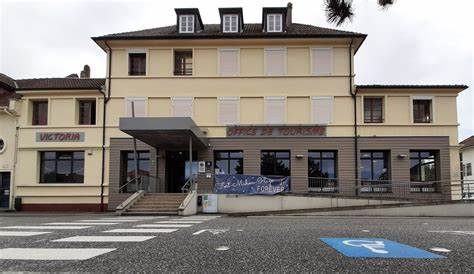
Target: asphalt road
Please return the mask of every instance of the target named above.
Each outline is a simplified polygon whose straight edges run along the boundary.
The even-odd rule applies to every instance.
[[[132,222],[110,221],[101,221],[116,223],[108,225],[95,225],[97,220],[116,217],[114,215],[56,215],[0,217],[0,235],[6,231],[47,231],[51,233],[31,236],[0,236],[0,267],[0,271],[68,272],[73,271],[96,272],[148,272],[175,271],[198,272],[288,271],[391,272],[474,272],[474,219],[450,218],[393,218],[355,217],[277,216],[240,218],[221,217],[202,221],[178,220],[179,224],[186,224],[190,227],[179,227],[172,233],[102,232],[114,229],[137,229],[136,225],[167,225],[176,220],[169,221],[172,217],[137,220]],[[319,239],[328,237],[367,238],[382,238],[425,250],[447,257],[440,259],[353,258],[345,256]],[[47,250],[61,248],[62,255],[74,256],[71,249],[111,249],[98,256],[83,260],[70,260],[56,259],[54,254],[47,260],[27,260],[7,257],[38,255],[42,257]],[[120,236],[125,238],[132,236],[153,236],[144,242],[54,242],[54,240],[75,236]],[[68,230],[27,228],[23,226],[50,226],[43,223],[66,223],[59,226],[75,223],[92,223],[89,228]],[[450,250],[450,252],[438,252],[429,250],[436,247]],[[27,248],[26,250],[6,249],[7,248]],[[17,226],[17,228],[5,228],[9,226]],[[126,216],[118,220],[127,220]],[[204,229],[213,229],[211,232]],[[140,227],[146,229],[152,227]]]

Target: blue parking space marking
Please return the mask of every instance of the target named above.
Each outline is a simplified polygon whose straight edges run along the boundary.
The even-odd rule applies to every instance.
[[[319,238],[324,242],[344,255],[348,257],[382,258],[405,258],[428,259],[433,259],[446,258],[440,255],[399,243],[381,238]]]

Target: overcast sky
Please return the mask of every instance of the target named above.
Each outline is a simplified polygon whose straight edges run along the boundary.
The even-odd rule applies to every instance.
[[[175,24],[174,7],[198,7],[205,23],[219,23],[218,7],[244,7],[244,22],[260,22],[262,6],[286,6],[288,1],[275,0],[269,1],[250,0],[246,1],[224,0],[175,1],[105,0],[100,1],[58,0],[23,1],[19,0],[0,0],[0,71],[14,78],[63,77],[71,73],[79,73],[85,63],[91,65],[92,77],[105,77],[106,58],[104,53],[89,37],[118,32],[137,30]],[[472,0],[399,0],[390,8],[382,11],[376,4],[376,0],[354,0],[355,19],[339,28],[365,33],[369,35],[356,55],[355,62],[356,84],[466,84],[472,87],[474,38],[472,12],[474,5]],[[336,27],[326,23],[322,0],[293,0],[293,21],[327,27]],[[460,140],[474,134],[474,93],[470,87],[458,96],[459,134]]]

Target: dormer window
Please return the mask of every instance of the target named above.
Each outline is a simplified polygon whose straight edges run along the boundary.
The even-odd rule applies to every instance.
[[[194,15],[180,15],[179,18],[179,32],[182,33],[194,33]]]
[[[236,14],[227,14],[223,16],[223,31],[226,32],[238,32],[238,24],[239,24],[238,20],[239,16]]]
[[[282,32],[282,20],[282,14],[267,14],[267,32]]]

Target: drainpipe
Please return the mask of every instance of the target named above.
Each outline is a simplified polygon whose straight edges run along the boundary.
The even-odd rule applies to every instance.
[[[354,175],[355,175],[355,194],[357,197],[359,192],[358,189],[359,170],[358,147],[358,134],[357,111],[357,97],[356,99],[357,92],[357,88],[354,92],[353,89],[353,83],[352,78],[353,80],[352,61],[352,53],[353,39],[351,39],[351,40],[348,52],[349,56],[349,91],[351,96],[353,100],[354,120],[354,127],[353,125],[354,131],[354,152],[355,164],[354,162],[355,171]]]
[[[107,80],[108,78],[107,89],[107,95],[101,87],[99,91],[103,96],[103,106],[102,129],[102,147],[101,172],[100,195],[100,210],[101,212],[105,211],[104,204],[104,192],[105,170],[105,161],[106,129],[106,122],[107,104],[110,98],[111,92],[111,73],[112,51],[108,45],[106,41],[105,44],[108,49],[108,73]]]

